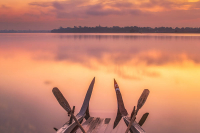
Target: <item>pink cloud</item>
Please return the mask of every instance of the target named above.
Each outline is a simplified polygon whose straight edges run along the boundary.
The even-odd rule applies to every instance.
[[[32,20],[45,23],[45,19],[47,24],[45,29],[47,29],[49,20],[57,26],[61,26],[65,27],[65,23],[67,28],[69,26],[73,27],[74,25],[89,26],[95,26],[100,24],[103,26],[111,26],[115,25],[122,26],[149,26],[154,27],[165,26],[180,27],[184,26],[194,27],[199,26],[200,20],[199,21],[200,11],[199,7],[200,2],[174,2],[167,0],[151,0],[148,2],[141,2],[141,4],[137,4],[126,1],[122,2],[118,1],[107,2],[103,1],[96,3],[90,3],[90,1],[78,0],[71,0],[67,1],[63,1],[41,2],[31,2],[27,4],[30,8],[21,14],[14,14],[14,9],[13,11],[9,9],[10,7],[3,5],[0,8],[0,10],[10,10],[11,14],[5,13],[0,13],[0,22],[23,22],[27,21]],[[163,10],[154,11],[155,7],[159,7]],[[185,7],[189,8],[187,10],[183,9]],[[16,15],[19,19],[16,19]],[[57,27],[52,27],[52,29]]]

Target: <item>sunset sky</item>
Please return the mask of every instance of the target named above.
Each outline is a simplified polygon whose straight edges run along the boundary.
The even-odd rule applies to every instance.
[[[12,30],[10,29],[19,30],[29,30],[27,29],[36,30],[50,30],[56,28],[62,27],[85,26],[96,26],[98,25],[111,27],[112,26],[144,26],[157,27],[161,26],[180,27],[200,27],[200,0],[25,0],[2,0],[0,3],[0,30]]]

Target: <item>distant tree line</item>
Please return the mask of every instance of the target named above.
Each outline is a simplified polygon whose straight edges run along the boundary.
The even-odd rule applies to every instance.
[[[58,29],[54,29],[50,31],[53,33],[200,33],[200,26],[199,28],[185,27],[181,28],[175,27],[177,28],[167,27],[157,27],[153,28],[149,27],[143,27],[131,26],[121,27],[117,26],[109,27],[102,27],[99,25],[100,26],[93,27],[89,27],[83,26],[85,27],[79,26],[80,27],[74,26],[73,28],[69,27],[65,28],[61,27]]]

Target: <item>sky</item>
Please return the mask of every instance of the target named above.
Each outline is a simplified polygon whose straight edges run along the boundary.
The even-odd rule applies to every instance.
[[[5,0],[0,2],[0,30],[30,30],[49,30],[61,27],[88,26],[98,26],[98,25],[111,27],[114,26],[123,26],[158,27],[162,26],[169,27],[199,27],[200,19],[200,0],[25,0]]]

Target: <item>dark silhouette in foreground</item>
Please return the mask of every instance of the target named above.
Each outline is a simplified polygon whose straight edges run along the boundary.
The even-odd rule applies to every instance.
[[[73,132],[80,133],[92,133],[90,132],[100,133],[117,132],[118,128],[116,128],[122,117],[127,127],[125,133],[131,132],[132,133],[146,133],[141,126],[143,125],[147,118],[149,114],[150,113],[145,113],[140,120],[139,123],[135,121],[137,113],[139,111],[146,101],[150,91],[148,89],[144,89],[144,90],[139,99],[136,108],[134,105],[134,108],[131,114],[131,116],[129,116],[127,111],[124,105],[121,93],[118,85],[115,79],[114,80],[114,87],[116,94],[117,98],[118,110],[116,118],[114,122],[115,123],[111,122],[111,118],[91,117],[89,114],[89,103],[90,99],[93,89],[95,81],[94,77],[89,87],[87,92],[82,106],[80,111],[75,117],[74,112],[75,107],[71,108],[68,102],[60,91],[57,87],[54,87],[52,91],[54,95],[59,103],[67,112],[70,117],[70,120],[63,125],[60,129],[58,129],[54,127],[54,130],[58,133],[75,133]],[[84,117],[86,120],[83,122]]]

